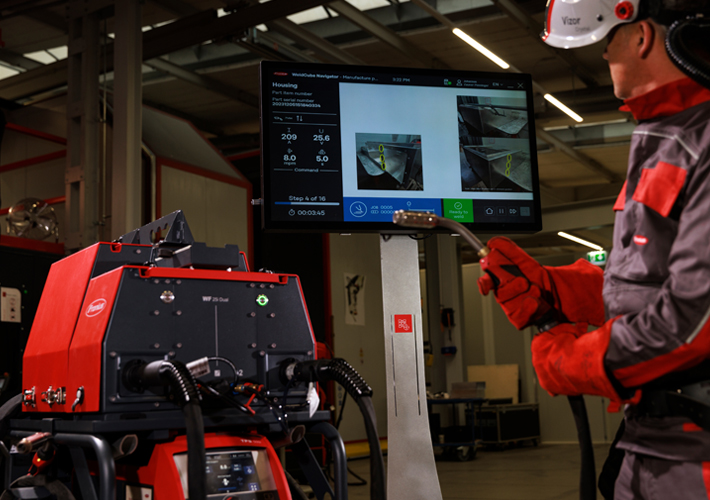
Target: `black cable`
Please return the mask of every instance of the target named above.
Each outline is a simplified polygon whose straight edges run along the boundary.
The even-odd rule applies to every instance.
[[[206,500],[206,455],[204,439],[204,427],[201,409],[199,405],[200,398],[197,388],[197,384],[194,378],[184,364],[178,361],[163,361],[157,371],[160,377],[169,381],[174,397],[181,396],[178,403],[182,408],[186,425],[187,454],[188,462],[188,497],[192,500]]]
[[[187,452],[188,460],[188,497],[192,500],[206,500],[206,460],[204,438],[204,427],[200,405],[200,395],[197,382],[183,362],[175,360],[158,360],[147,364],[138,362],[126,367],[124,374],[124,385],[139,392],[148,386],[166,385],[171,388],[171,396],[182,409],[186,425]]]
[[[359,482],[348,482],[347,485],[350,486],[364,486],[368,484],[367,480],[360,476],[347,466],[346,468],[349,474],[353,475]],[[342,404],[341,402],[338,418],[335,424],[335,428],[338,430],[343,418],[344,414],[344,409],[347,398],[348,393],[346,391],[344,394]],[[331,481],[335,481],[334,480],[330,472],[330,466],[332,462],[332,457],[329,456],[328,462],[326,465],[326,469],[328,476]]]
[[[347,486],[364,486],[368,484],[368,481],[356,473],[348,466],[345,467],[348,473],[358,479],[358,482],[347,482]],[[331,472],[330,468],[333,464],[332,457],[329,457],[327,462],[325,466],[325,473],[329,481],[336,482]]]
[[[415,241],[420,241],[425,240],[431,237],[435,233],[430,233],[420,237],[413,235],[408,235],[410,239],[417,240]]]
[[[204,385],[200,384],[199,387],[203,394],[205,394],[217,399],[222,402],[230,406],[238,409],[244,413],[252,415],[248,408],[236,400],[221,393],[212,387],[208,385]]]
[[[384,500],[386,497],[386,483],[384,462],[376,426],[376,417],[374,407],[370,396],[355,399],[363,415],[370,450],[371,496],[371,500]]]
[[[337,382],[351,395],[358,405],[363,416],[370,450],[371,494],[371,500],[384,500],[386,496],[386,486],[384,462],[377,431],[376,416],[371,398],[372,390],[359,373],[342,358],[285,363],[282,367],[282,374],[288,380],[294,378],[300,381],[311,382],[326,382],[332,380]]]
[[[204,427],[201,409],[197,401],[192,401],[183,407],[183,413],[185,417],[186,427],[186,434],[188,453],[188,498],[191,500],[201,500],[206,499],[206,455],[204,437]]]
[[[228,359],[223,357],[217,356],[213,356],[211,357],[207,357],[208,361],[221,361],[229,365],[234,375],[234,379],[233,383],[238,383],[239,376],[238,373],[236,366]]]
[[[580,473],[580,500],[596,500],[597,494],[595,461],[588,416],[583,395],[567,396],[568,401],[574,417],[580,449],[581,458]],[[553,310],[538,320],[537,328],[541,332],[546,331],[559,324],[560,320],[566,320],[559,311]]]
[[[338,418],[335,425],[335,428],[338,429],[342,421],[344,413],[344,410],[345,404],[347,400],[347,392],[345,392],[343,398],[343,400],[341,404],[339,413]]]
[[[360,481],[356,482],[347,482],[348,486],[364,486],[368,484],[368,481],[350,469],[350,467],[347,467],[347,469],[348,473],[352,475],[358,479]]]
[[[568,400],[575,420],[580,447],[581,459],[580,482],[580,500],[596,500],[597,496],[596,475],[594,455],[588,418],[586,407],[583,396],[568,396]]]

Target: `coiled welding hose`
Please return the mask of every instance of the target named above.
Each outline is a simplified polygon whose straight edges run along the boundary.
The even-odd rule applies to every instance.
[[[372,389],[350,364],[340,358],[309,361],[288,361],[282,365],[282,382],[287,383],[292,380],[306,382],[324,382],[333,381],[338,382],[356,402],[363,416],[370,452],[370,470],[371,476],[370,491],[372,500],[386,500],[386,486],[384,462],[376,426],[376,414],[371,400]]]
[[[669,27],[665,42],[666,51],[676,66],[687,75],[706,88],[710,88],[710,52],[707,45],[707,41],[710,34],[710,19],[697,15],[676,21]]]
[[[124,384],[133,390],[140,392],[151,386],[168,386],[171,390],[171,395],[182,410],[185,418],[186,430],[188,466],[188,499],[193,500],[206,500],[206,479],[205,475],[206,467],[204,429],[199,393],[196,380],[184,364],[176,360],[167,361],[163,360],[158,360],[147,364],[140,362],[126,367],[123,378]]]

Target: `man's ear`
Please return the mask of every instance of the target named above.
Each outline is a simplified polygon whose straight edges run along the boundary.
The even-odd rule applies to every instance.
[[[637,27],[636,34],[638,38],[637,52],[639,56],[644,59],[648,57],[652,50],[658,34],[655,27],[647,20],[637,22]]]

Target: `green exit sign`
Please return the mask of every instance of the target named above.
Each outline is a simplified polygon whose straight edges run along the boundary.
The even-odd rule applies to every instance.
[[[595,265],[602,266],[606,265],[608,253],[603,250],[601,251],[595,251],[587,253],[587,260]]]

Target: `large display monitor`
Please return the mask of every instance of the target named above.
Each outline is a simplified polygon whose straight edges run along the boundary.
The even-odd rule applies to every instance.
[[[427,211],[459,221],[475,232],[540,231],[541,219],[531,77],[525,74],[475,72],[309,64],[265,61],[260,64],[263,220],[265,230],[343,232],[365,231],[390,233],[415,232],[392,224],[392,214],[399,209]]]

